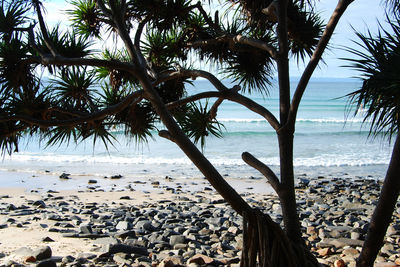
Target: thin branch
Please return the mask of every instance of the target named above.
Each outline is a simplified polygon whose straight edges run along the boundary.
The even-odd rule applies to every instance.
[[[191,102],[197,101],[202,99],[216,97],[221,98],[224,94],[225,96],[224,92],[213,91],[209,91],[207,92],[203,92],[198,94],[192,95],[188,97],[166,104],[166,107],[169,109],[173,109]]]
[[[211,94],[207,97],[222,97],[229,100],[240,104],[246,107],[250,110],[260,115],[266,119],[275,130],[278,130],[280,127],[280,123],[272,113],[261,105],[254,101],[242,95],[237,92],[239,88],[235,86],[231,89],[229,89],[225,86],[222,83],[217,77],[210,73],[205,71],[199,70],[190,70],[180,69],[179,71],[171,72],[166,72],[160,75],[159,79],[154,82],[153,87],[165,81],[183,77],[192,77],[192,79],[199,77],[205,78],[210,81],[213,85],[218,91],[223,92],[223,95],[219,96],[214,92],[207,92]],[[179,100],[173,103],[167,104],[175,107],[184,104],[195,100],[189,99],[186,100]],[[200,94],[192,98],[197,100],[206,97],[206,95],[203,96]]]
[[[276,117],[267,109],[261,105],[254,101],[238,93],[230,92],[225,98],[229,100],[240,104],[246,107],[250,110],[264,117],[275,130],[278,131],[280,127],[280,124]]]
[[[273,188],[274,188],[275,192],[279,194],[281,185],[279,180],[278,178],[272,170],[266,165],[260,161],[251,154],[249,152],[246,152],[242,153],[242,158],[247,164],[256,169],[266,177]]]
[[[242,44],[265,51],[267,51],[273,59],[277,59],[277,52],[275,48],[267,43],[263,41],[254,38],[246,37],[242,35],[229,35],[225,34],[225,35],[220,36],[213,39],[201,40],[195,41],[187,44],[188,47],[197,47],[213,45],[222,42],[228,43],[232,48],[235,44]]]
[[[43,16],[42,16],[40,4],[39,0],[34,0],[32,1],[35,6],[39,22],[39,24],[43,37],[45,43],[48,49],[49,49],[53,56],[56,56],[57,54],[52,42],[49,37],[47,30],[47,28],[44,22]]]
[[[254,101],[236,92],[237,88],[234,87],[233,89],[229,89],[222,91],[216,92],[214,91],[204,92],[182,99],[166,104],[167,109],[173,109],[182,105],[202,99],[207,98],[216,97],[229,100],[235,102],[244,106],[250,110],[256,113],[265,118],[274,129],[278,131],[280,127],[279,123],[275,116],[267,109],[261,105]]]
[[[266,51],[270,54],[272,58],[276,59],[277,57],[277,53],[276,49],[272,46],[263,41],[252,38],[241,36],[243,35],[235,35],[237,36],[233,37],[233,41],[237,43],[244,44],[260,49]]]
[[[112,106],[106,108],[100,111],[88,114],[86,116],[78,117],[73,119],[61,120],[45,120],[37,119],[30,117],[22,115],[9,116],[5,117],[0,117],[0,122],[15,121],[21,121],[29,124],[36,125],[43,127],[62,126],[74,126],[83,123],[103,119],[107,116],[117,113],[121,111],[128,106],[133,102],[141,101],[143,94],[143,90],[139,90],[141,91],[136,91],[132,93],[119,103]]]
[[[288,124],[294,125],[296,119],[297,113],[298,108],[302,97],[310,79],[321,58],[324,51],[341,17],[347,8],[354,0],[339,0],[339,1],[334,11],[316,48],[305,70],[304,71],[298,84],[292,100],[289,117]]]
[[[138,69],[135,65],[127,62],[123,62],[115,60],[106,60],[91,58],[70,58],[59,56],[54,57],[50,55],[43,55],[40,57],[32,57],[32,61],[33,59],[37,63],[45,65],[70,66],[82,66],[103,67],[113,69],[123,70],[128,72],[135,76],[136,76]]]
[[[153,86],[155,86],[163,82],[174,79],[184,77],[191,77],[194,81],[197,77],[201,77],[207,79],[217,90],[221,91],[228,90],[228,88],[215,76],[209,72],[201,70],[180,69],[176,71],[168,71],[160,74],[158,79],[157,80],[153,82]]]
[[[140,41],[142,33],[146,24],[146,23],[150,21],[150,17],[146,17],[141,21],[139,23],[136,31],[134,44],[137,49],[140,49]]]
[[[34,28],[34,24],[33,24],[27,29],[28,33],[28,41],[29,43],[36,52],[42,57],[44,56],[44,52],[38,47],[35,41],[33,29]]]
[[[222,98],[218,98],[211,108],[210,108],[209,112],[210,116],[209,119],[212,120],[216,118],[218,109],[221,104],[223,103],[224,99]]]
[[[96,2],[98,6],[105,15],[111,18],[112,16],[112,14],[110,10],[108,9],[107,8],[102,0],[97,0]]]

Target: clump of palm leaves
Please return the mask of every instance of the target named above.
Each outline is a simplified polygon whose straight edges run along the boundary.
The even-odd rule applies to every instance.
[[[200,143],[201,148],[204,149],[205,145],[205,140],[207,136],[212,135],[218,137],[222,137],[222,130],[224,126],[214,118],[210,117],[210,111],[208,107],[208,101],[203,105],[201,101],[197,103],[191,103],[179,109],[175,112],[175,117],[182,129],[188,136],[188,137],[192,138],[195,144]]]
[[[373,36],[370,31],[365,35],[356,33],[360,41],[355,43],[360,47],[354,48],[348,48],[347,50],[356,56],[356,59],[345,59],[351,63],[350,66],[361,73],[360,77],[363,82],[361,88],[353,93],[349,94],[351,103],[355,104],[357,108],[355,111],[356,115],[360,110],[364,110],[365,120],[371,123],[370,133],[374,135],[381,133],[390,138],[399,132],[400,120],[400,28],[399,24],[400,20],[396,19],[391,25],[391,32],[382,28],[382,25],[377,37]]]

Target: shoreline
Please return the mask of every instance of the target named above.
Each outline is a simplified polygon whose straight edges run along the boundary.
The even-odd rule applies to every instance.
[[[203,179],[199,179],[197,184],[190,186],[192,181],[181,183],[181,179],[170,180],[163,178],[158,185],[155,181],[144,184],[138,182],[138,187],[120,188],[112,187],[108,190],[88,184],[86,188],[75,190],[29,190],[22,188],[0,188],[0,267],[14,261],[25,265],[29,265],[26,261],[36,249],[50,246],[53,256],[51,260],[62,266],[81,261],[98,266],[114,263],[121,264],[121,259],[115,256],[125,254],[124,262],[129,265],[138,264],[149,266],[163,262],[175,260],[188,267],[193,256],[198,255],[226,266],[235,266],[240,258],[242,220]],[[299,212],[306,242],[313,247],[313,252],[326,267],[341,259],[348,266],[355,266],[355,260],[361,248],[369,218],[379,194],[380,181],[374,177],[364,178],[342,178],[302,176],[297,186]],[[245,182],[241,181],[235,186],[241,189],[240,193],[250,204],[261,209],[276,221],[281,221],[279,201],[275,194],[256,192],[246,188],[260,188],[261,184],[267,185],[264,179],[253,179]],[[400,263],[400,209],[396,208],[394,222],[388,231],[386,242],[378,259],[379,262],[392,263]],[[114,252],[115,246],[139,250],[135,257],[122,251]],[[151,190],[140,190],[139,185]],[[54,242],[44,241],[45,237]]]

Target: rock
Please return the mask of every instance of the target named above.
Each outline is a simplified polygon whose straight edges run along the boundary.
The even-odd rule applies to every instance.
[[[186,238],[182,235],[171,235],[170,237],[169,244],[173,247],[178,244],[186,244]]]
[[[211,257],[201,254],[196,254],[188,260],[188,263],[196,263],[200,265],[210,265],[214,263],[214,259],[211,258]]]
[[[346,248],[348,249],[344,249],[342,253],[345,255],[354,255],[352,256],[357,255],[359,254],[359,251],[357,249],[353,248]]]
[[[8,204],[6,208],[8,211],[13,211],[17,209],[17,207],[13,204]]]
[[[146,248],[142,247],[132,246],[124,244],[109,244],[105,246],[105,252],[112,254],[119,253],[119,252],[131,254],[136,254],[146,256],[148,256],[149,253]]]
[[[131,230],[127,230],[129,231],[124,231],[116,233],[114,236],[121,239],[125,239],[125,238],[129,237],[133,238],[137,236],[136,235],[135,231]]]
[[[397,264],[392,262],[379,262],[375,263],[374,267],[397,267]]]
[[[171,256],[163,259],[158,266],[159,267],[169,267],[182,266],[182,261],[181,257],[175,256]]]
[[[52,238],[48,237],[44,237],[46,238],[42,238],[42,242],[55,242]]]
[[[99,238],[94,240],[94,244],[102,245],[106,246],[107,245],[113,245],[121,243],[119,241],[119,240],[113,237],[102,237],[104,238]]]
[[[337,260],[334,262],[334,267],[346,267],[346,266],[345,262],[341,259]]]
[[[88,184],[96,184],[97,182],[97,180],[91,179],[89,181],[88,179]]]
[[[360,240],[355,240],[347,238],[339,238],[335,239],[329,238],[325,238],[319,245],[322,247],[327,247],[334,246],[337,248],[341,248],[346,246],[357,247],[362,247],[364,242]]]
[[[33,255],[33,250],[27,247],[22,247],[18,249],[12,253],[13,255],[17,256],[28,257]]]
[[[31,204],[34,206],[38,208],[45,208],[46,206],[45,202],[41,200],[36,200],[38,201],[35,201]]]
[[[61,179],[71,179],[69,176],[71,175],[67,173],[63,173],[58,177]]]
[[[32,262],[36,262],[36,258],[33,256],[27,256],[29,257],[25,258],[25,262],[32,263]]]
[[[121,221],[116,225],[116,229],[118,230],[122,230],[123,231],[132,229],[132,226],[130,222],[126,221]]]
[[[360,239],[360,233],[356,232],[351,232],[350,235],[351,239],[358,240]]]
[[[34,251],[33,250],[32,256],[34,256],[38,262],[39,261],[46,259],[51,258],[52,254],[52,251],[50,247],[48,246],[44,246],[46,247],[42,247]]]
[[[36,266],[37,267],[57,267],[57,265],[55,261],[53,260],[47,259],[49,260],[44,260],[39,262]]]
[[[118,174],[119,175],[115,175],[111,176],[111,179],[119,179],[123,177],[122,175]]]
[[[151,221],[147,220],[141,220],[137,222],[135,226],[137,229],[142,230],[153,231],[154,229],[154,228],[151,223]]]
[[[79,230],[80,228],[80,233],[85,234],[92,234],[93,232],[93,231],[90,225],[84,224],[86,225],[80,225]]]
[[[328,248],[324,248],[317,250],[317,253],[322,257],[329,256],[327,255],[332,255],[333,253],[332,249],[329,246]]]

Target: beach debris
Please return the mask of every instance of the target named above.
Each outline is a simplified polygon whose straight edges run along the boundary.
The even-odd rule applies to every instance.
[[[72,178],[68,177],[72,174],[64,173],[63,173],[58,177],[61,179],[67,180]]]

